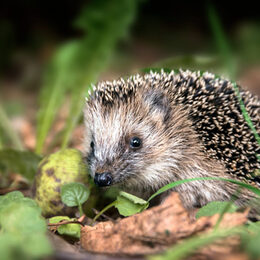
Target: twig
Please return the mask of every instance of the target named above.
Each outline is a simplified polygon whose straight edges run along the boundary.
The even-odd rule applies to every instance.
[[[68,224],[81,224],[79,225],[83,226],[85,225],[81,222],[76,220],[74,221],[61,221],[58,223],[48,223],[48,226],[58,226]]]

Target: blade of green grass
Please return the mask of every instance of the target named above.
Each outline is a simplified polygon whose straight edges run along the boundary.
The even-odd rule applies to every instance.
[[[241,97],[241,95],[238,87],[236,83],[234,82],[233,81],[233,85],[237,96],[239,101],[242,112],[243,115],[247,123],[254,135],[256,140],[257,140],[257,141],[260,146],[260,136],[259,136],[255,127],[247,111],[243,101]]]
[[[225,230],[220,230],[208,234],[204,234],[200,236],[193,237],[189,239],[187,239],[181,243],[176,245],[168,250],[162,255],[148,257],[150,258],[147,259],[152,260],[178,260],[186,258],[197,250],[202,247],[210,244],[220,239],[223,239],[230,236],[243,234],[245,232],[243,228],[241,227],[236,227],[231,229]]]
[[[238,181],[236,180],[223,178],[213,177],[199,177],[197,178],[193,178],[181,180],[174,182],[168,184],[164,186],[151,196],[148,200],[149,201],[153,199],[156,196],[162,193],[179,185],[193,181],[205,181],[209,180],[224,181],[230,182],[238,185],[251,191],[257,195],[260,196],[260,190],[257,188],[243,182]]]
[[[23,150],[23,145],[20,138],[16,132],[14,130],[8,118],[8,117],[0,103],[0,126],[3,130],[6,136],[10,139],[13,144],[15,149],[19,150]],[[1,142],[0,142],[1,144],[3,143]]]

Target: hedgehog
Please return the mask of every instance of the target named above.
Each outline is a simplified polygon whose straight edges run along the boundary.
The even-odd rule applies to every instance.
[[[157,72],[152,71],[143,75],[136,75],[117,80],[100,82],[88,96],[84,112],[84,151],[87,163],[95,183],[100,187],[113,186],[142,198],[146,199],[163,186],[174,181],[199,177],[222,177],[242,181],[260,189],[259,162],[260,147],[256,136],[247,123],[241,109],[242,101],[257,133],[260,134],[260,102],[258,98],[227,79],[222,78],[208,72],[176,71],[167,72],[163,71]],[[212,180],[202,181],[194,181],[180,185],[174,188],[179,194],[184,206],[188,209],[202,206],[212,201],[222,201],[229,200],[239,187],[229,182]],[[244,205],[255,196],[249,191],[243,188],[235,202],[239,205]]]

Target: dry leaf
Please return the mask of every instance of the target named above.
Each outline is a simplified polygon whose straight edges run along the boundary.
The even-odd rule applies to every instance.
[[[108,221],[100,223],[93,227],[89,226],[82,227],[81,232],[81,244],[84,249],[90,252],[110,254],[117,254],[138,255],[158,253],[179,241],[190,236],[210,231],[218,219],[218,215],[210,217],[202,217],[196,221],[191,219],[189,214],[182,204],[177,193],[172,193],[161,205],[148,209],[143,212],[127,218],[121,219],[115,222]],[[241,213],[225,214],[220,227],[232,227],[244,224],[247,220],[247,212]]]

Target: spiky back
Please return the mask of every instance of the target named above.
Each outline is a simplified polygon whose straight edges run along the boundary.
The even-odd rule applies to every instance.
[[[109,82],[102,82],[98,85],[89,102],[93,104],[99,102],[108,107],[112,107],[114,103],[127,102],[131,102],[132,97],[136,95],[138,91],[142,91],[145,89],[156,89],[163,90],[167,95],[172,105],[182,104],[188,111],[189,117],[203,145],[204,152],[211,158],[221,161],[226,168],[228,173],[234,177],[255,185],[260,185],[260,177],[256,174],[258,169],[260,169],[260,163],[256,156],[260,153],[260,147],[253,133],[249,127],[242,113],[238,98],[235,91],[234,86],[230,81],[217,77],[213,74],[196,72],[185,71],[166,73],[162,71],[161,73],[155,73],[151,72],[143,76],[137,75],[131,77],[126,80],[121,79],[117,81]],[[247,111],[259,135],[260,133],[260,103],[257,97],[252,95],[248,92],[243,91],[240,87],[240,94],[245,105]]]

